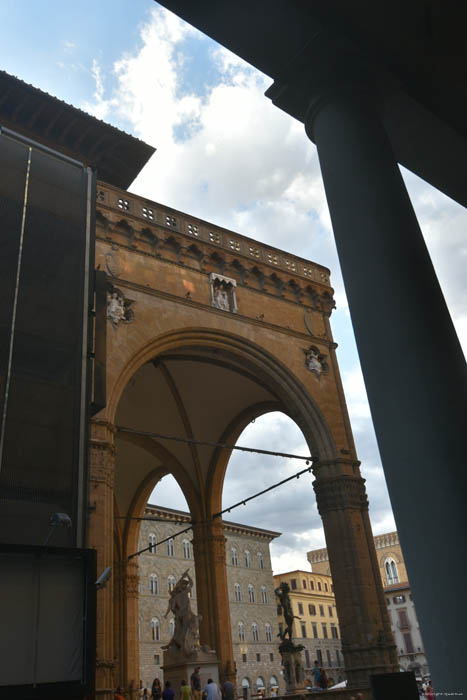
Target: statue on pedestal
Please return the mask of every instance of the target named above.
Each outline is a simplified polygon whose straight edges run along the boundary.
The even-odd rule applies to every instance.
[[[193,587],[193,581],[189,574],[187,569],[182,575],[170,593],[167,610],[165,617],[172,611],[175,623],[173,635],[167,645],[162,647],[163,650],[172,651],[181,651],[186,657],[193,656],[199,650],[199,617],[192,612],[189,595]]]
[[[279,587],[275,589],[275,593],[279,600],[283,612],[285,623],[285,628],[279,632],[281,643],[279,647],[284,673],[284,678],[286,685],[286,692],[292,694],[303,691],[305,678],[302,657],[301,653],[305,646],[293,644],[293,620],[301,618],[294,616],[289,594],[290,590],[287,582],[282,582]]]

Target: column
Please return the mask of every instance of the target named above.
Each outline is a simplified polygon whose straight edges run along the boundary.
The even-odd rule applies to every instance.
[[[374,543],[368,516],[368,501],[363,480],[360,475],[357,461],[352,465],[351,474],[348,465],[335,462],[317,466],[317,479],[313,483],[319,511],[323,521],[336,601],[346,673],[349,687],[360,688],[369,686],[369,676],[373,674],[399,671],[397,655],[383,593]]]
[[[236,685],[236,674],[230,625],[230,613],[226,566],[226,552],[225,545],[226,539],[223,533],[223,521],[219,518],[200,522],[193,525],[194,536],[193,541],[193,547],[196,571],[198,612],[202,617],[200,628],[200,643],[208,645],[218,653],[220,681],[230,680]]]
[[[138,614],[139,584],[138,562],[136,558],[128,562],[122,562],[122,567],[124,574],[124,586],[123,590],[124,598],[124,617],[123,621],[124,631],[124,650],[125,656],[124,665],[124,685],[135,690],[139,688],[140,671],[139,662]]]
[[[382,123],[385,102],[376,99],[369,87],[351,83],[350,78],[340,84],[330,84],[318,94],[313,94],[306,120],[306,131],[316,144],[362,368],[386,478],[434,684],[441,692],[459,691],[464,682],[463,651],[463,631],[467,625],[466,606],[460,606],[466,574],[465,535],[467,528],[464,493],[466,441],[466,364],[414,212]],[[439,596],[446,587],[448,577],[449,596]]]
[[[101,421],[91,421],[90,458],[90,477],[89,500],[90,520],[88,533],[88,546],[97,550],[97,571],[99,576],[105,568],[114,564],[113,551],[114,527],[114,476],[115,462],[114,427],[105,422]],[[97,592],[96,674],[96,699],[111,700],[116,685],[115,676],[116,661],[114,647],[113,620],[113,581],[112,576],[105,587]]]

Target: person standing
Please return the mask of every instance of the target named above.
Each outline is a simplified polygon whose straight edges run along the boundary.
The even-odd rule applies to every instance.
[[[159,678],[157,676],[153,681],[152,685],[152,689],[151,691],[153,700],[161,700],[162,696],[162,690]]]
[[[199,667],[195,667],[194,671],[191,675],[190,679],[192,695],[193,700],[201,700],[201,681],[199,673],[201,667],[197,666]]]
[[[191,687],[187,684],[186,680],[183,680],[181,684],[180,693],[180,700],[191,700]]]
[[[175,695],[174,691],[171,687],[171,685],[170,681],[166,681],[164,690],[162,694],[162,700],[174,700]]]
[[[235,700],[235,687],[233,683],[232,682],[227,680],[223,683],[222,688],[222,694],[223,700]]]
[[[435,697],[434,694],[431,680],[430,679],[427,683],[425,692],[425,696],[426,700],[434,700]]]
[[[313,671],[314,683],[313,682],[314,687],[320,687],[319,685],[320,671],[318,663],[317,659],[316,661],[315,659]]]
[[[205,694],[206,700],[221,700],[221,694],[217,685],[210,677],[203,691],[203,697]]]

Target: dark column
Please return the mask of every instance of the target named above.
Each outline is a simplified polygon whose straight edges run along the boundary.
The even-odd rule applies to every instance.
[[[465,551],[466,517],[465,493],[466,433],[466,375],[464,358],[409,198],[378,113],[377,104],[363,90],[344,86],[313,102],[306,121],[307,132],[316,143],[350,310],[377,438],[430,667],[437,691],[460,692],[465,684],[464,633],[467,626],[464,592],[466,577]]]

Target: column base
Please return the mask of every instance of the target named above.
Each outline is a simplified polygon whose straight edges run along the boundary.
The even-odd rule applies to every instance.
[[[174,690],[177,698],[182,681],[190,685],[190,678],[196,667],[200,667],[201,689],[207,684],[208,679],[212,679],[219,687],[219,662],[216,652],[205,647],[200,647],[192,656],[188,657],[180,651],[168,650],[164,652],[162,669],[164,673],[164,682],[168,680]]]

